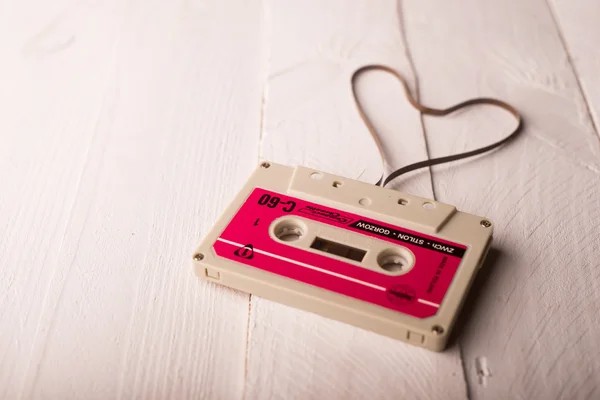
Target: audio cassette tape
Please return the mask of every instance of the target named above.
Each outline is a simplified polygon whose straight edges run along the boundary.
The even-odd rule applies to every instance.
[[[302,167],[293,168],[263,161],[194,253],[193,260],[195,274],[201,278],[278,302],[334,319],[436,351],[443,350],[469,288],[488,251],[492,236],[492,223],[484,218],[458,211],[454,206]]]

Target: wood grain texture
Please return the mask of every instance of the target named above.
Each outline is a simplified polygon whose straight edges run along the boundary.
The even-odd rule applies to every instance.
[[[0,202],[0,220],[3,230],[0,241],[0,398],[125,398],[240,398],[242,393],[248,305],[248,296],[194,280],[191,268],[190,254],[257,162],[260,119],[260,8],[257,1],[231,1],[225,2],[130,2],[113,1],[89,3],[27,1],[3,3],[0,15],[1,82],[0,175],[4,190]]]
[[[374,3],[366,0],[349,4],[343,1],[268,1],[265,18],[269,53],[261,158],[292,165],[303,165],[374,183],[382,172],[377,150],[356,111],[351,97],[350,76],[358,66],[374,63],[382,63],[396,67],[415,85],[409,60],[406,54],[395,1]],[[252,296],[246,394],[247,399],[283,398],[288,399],[439,398],[466,399],[466,387],[457,346],[442,354],[436,354],[356,328]],[[406,102],[399,83],[389,76],[376,73],[361,78],[359,92],[366,109],[381,134],[393,167],[427,158],[420,117]],[[430,176],[426,170],[403,184],[402,189],[424,196],[432,197]]]
[[[547,4],[543,1],[524,2],[516,0],[502,2],[463,0],[458,2],[421,1],[404,3],[409,43],[422,88],[423,102],[443,106],[476,95],[495,96],[513,103],[525,115],[527,126],[520,139],[490,156],[445,167],[434,168],[433,181],[439,200],[455,204],[462,209],[489,216],[496,224],[494,245],[497,253],[478,284],[480,295],[472,300],[465,331],[460,340],[472,399],[591,399],[600,397],[600,338],[598,334],[600,299],[599,247],[600,197],[598,193],[600,147],[574,73]],[[463,114],[447,121],[425,120],[426,135],[433,155],[470,148],[499,137],[509,126],[510,118],[484,110]]]
[[[600,145],[598,135],[600,108],[598,3],[591,0],[519,0],[397,1],[289,0],[74,1],[0,0],[0,243],[0,399],[140,398],[272,399],[591,399],[600,397],[600,261]],[[391,65],[404,75],[425,104],[442,107],[475,96],[498,96],[523,111],[527,127],[519,140],[489,156],[414,173],[393,183],[393,188],[457,205],[461,210],[489,216],[496,223],[494,250],[469,299],[458,342],[443,354],[432,353],[340,323],[261,299],[193,279],[189,255],[246,179],[260,157],[289,165],[302,165],[374,183],[382,172],[377,150],[353,107],[349,77],[358,66],[374,63]],[[499,138],[513,126],[507,114],[485,107],[442,120],[421,118],[405,101],[399,84],[382,73],[371,73],[359,81],[360,96],[386,147],[387,171],[426,158],[476,147]]]
[[[562,0],[548,0],[548,2],[564,46],[569,56],[569,61],[573,67],[595,128],[597,134],[600,126],[600,78],[598,72],[600,68],[600,55],[597,44],[600,37],[600,26],[598,22],[600,18],[600,3],[596,1],[576,0],[572,1]]]

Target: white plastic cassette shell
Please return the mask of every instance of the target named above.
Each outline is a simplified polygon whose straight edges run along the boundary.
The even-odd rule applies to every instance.
[[[346,179],[332,175],[323,174],[323,178],[316,180],[310,177],[314,173],[322,173],[303,167],[296,167],[293,172],[287,193],[322,204],[330,205],[377,219],[426,233],[433,234],[437,233],[447,220],[456,212],[456,208],[453,206],[365,183],[360,181]],[[400,199],[407,200],[407,205],[400,207],[398,203]],[[362,198],[370,204],[363,206],[359,203]],[[433,208],[427,209],[422,206],[427,203],[431,204]],[[334,187],[333,182],[343,183],[338,187]]]
[[[459,211],[454,206],[302,167],[293,168],[272,163],[263,163],[256,170],[196,250],[193,264],[195,273],[198,277],[294,307],[318,314],[436,351],[444,349],[463,303],[477,271],[483,262],[492,238],[492,227],[487,219]],[[436,315],[421,319],[272,273],[217,256],[212,246],[251,193],[257,187],[286,194],[331,207],[428,234],[443,239],[463,244],[468,248]],[[313,173],[323,174],[321,179],[311,179]],[[406,205],[400,205],[399,200],[406,200]],[[423,207],[427,203],[433,204],[432,208]]]

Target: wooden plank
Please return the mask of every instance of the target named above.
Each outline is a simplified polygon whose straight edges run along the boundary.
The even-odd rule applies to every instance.
[[[600,299],[599,247],[600,197],[598,193],[599,145],[574,74],[546,3],[542,0],[526,2],[515,0],[500,2],[466,0],[451,2],[425,1],[404,3],[409,43],[422,88],[422,100],[427,104],[445,106],[470,97],[483,95],[504,98],[522,111],[526,120],[526,130],[519,140],[487,157],[434,169],[433,180],[439,200],[455,204],[461,209],[486,215],[496,222],[493,262],[488,263],[477,286],[480,295],[469,300],[472,308],[460,340],[471,396],[475,399],[511,399],[598,398],[600,394],[600,338],[598,334]],[[500,137],[511,126],[510,117],[486,109],[464,113],[448,120],[426,120],[424,125],[433,156],[474,147]]]
[[[259,2],[230,0],[225,2],[97,2],[83,7],[67,2],[5,2],[0,22],[2,44],[0,154],[3,191],[0,201],[0,221],[4,230],[0,240],[0,398],[240,398],[243,391],[248,295],[195,281],[191,269],[191,252],[253,169],[258,157],[261,85]]]
[[[568,55],[569,62],[576,73],[586,106],[593,121],[596,132],[598,135],[600,123],[600,87],[598,73],[600,69],[600,58],[597,48],[597,44],[600,39],[600,27],[597,23],[600,19],[600,3],[587,0],[575,0],[571,1],[561,0],[548,0],[550,9],[557,24],[560,36]]]
[[[263,127],[262,158],[290,165],[303,165],[374,183],[382,172],[377,150],[356,111],[351,97],[350,76],[357,67],[375,62],[395,66],[415,84],[409,60],[406,55],[395,2],[360,2],[330,1],[312,1],[268,2],[264,22],[269,45],[269,63]],[[276,398],[302,399],[421,398],[466,398],[466,391],[459,351],[456,346],[441,354],[433,353],[356,328],[252,296],[248,357],[246,397],[253,399]],[[395,167],[426,158],[426,150],[419,116],[404,99],[400,84],[391,77],[380,74],[371,74],[360,81],[360,94],[369,114],[380,131],[385,146],[389,149],[390,164]],[[398,182],[397,187],[424,196],[432,196],[430,174],[426,171],[410,179]]]

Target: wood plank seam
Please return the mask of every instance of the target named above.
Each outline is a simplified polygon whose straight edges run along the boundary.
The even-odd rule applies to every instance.
[[[246,392],[248,373],[248,364],[250,344],[251,315],[252,307],[252,294],[248,294],[248,310],[246,330],[245,345],[244,368],[244,378],[243,376],[244,381],[242,391],[242,399],[246,399]]]
[[[584,102],[586,114],[589,120],[598,140],[600,140],[600,134],[598,128],[598,124],[592,111],[589,102],[589,96],[582,84],[578,71],[573,60],[573,58],[567,42],[560,23],[557,17],[553,4],[550,0],[544,0],[549,10],[549,13],[555,25],[560,42],[565,52],[568,64],[574,76],[577,87],[577,89],[580,93]]]
[[[270,67],[270,46],[269,38],[270,36],[268,14],[268,0],[263,0],[260,7],[261,37],[261,45],[263,60],[263,66],[262,70],[263,78],[263,86],[261,95],[260,110],[260,118],[258,148],[258,157],[257,164],[262,160],[262,146],[264,137],[265,115],[265,110],[267,99],[267,95]],[[242,400],[246,400],[250,349],[250,343],[252,311],[252,294],[248,294],[248,308],[246,332],[245,344],[244,367],[244,379],[242,391]]]
[[[397,0],[397,15],[400,34],[404,46],[406,59],[414,81],[414,96],[417,101],[420,101],[419,86],[419,77],[411,54],[409,41],[405,26],[403,15],[403,0]],[[467,400],[471,400],[471,391],[467,377],[467,367],[464,360],[462,347],[459,342],[457,345],[458,349],[459,360],[463,374],[462,377],[465,385],[466,391],[465,395]],[[426,128],[424,121],[424,115],[420,113],[420,123],[425,145],[425,150],[428,159],[431,158],[431,153]],[[434,183],[433,171],[431,166],[426,168],[429,170],[429,176],[433,199],[437,199],[436,191]]]
[[[565,149],[552,142],[552,141],[545,137],[534,133],[529,133],[530,136],[546,145],[552,149],[556,151],[556,154],[561,156],[575,166],[585,169],[595,174],[600,174],[600,170],[592,164],[587,164],[576,157],[575,157]]]
[[[106,101],[111,79],[116,70],[116,58],[115,53],[110,61],[108,68],[107,76],[102,88],[102,96],[95,117],[91,134],[85,153],[83,164],[75,185],[76,189],[64,228],[49,284],[44,295],[42,306],[43,311],[38,317],[33,344],[30,351],[26,376],[30,376],[29,380],[25,378],[20,389],[20,395],[27,398],[32,397],[38,383],[41,370],[42,362],[47,356],[47,339],[56,325],[57,316],[56,316],[60,301],[63,297],[65,289],[65,283],[72,270],[75,263],[75,255],[71,258],[65,270],[64,276],[60,277],[59,258],[64,246],[68,228],[72,222],[76,206],[81,196],[81,191],[84,175],[95,166],[90,166],[90,160],[94,142],[104,139],[98,136],[100,118],[106,107]],[[56,280],[59,287],[56,297],[52,299],[51,288]],[[81,225],[80,232],[84,229],[87,222],[87,217]],[[76,242],[76,252],[79,248],[80,237]],[[37,357],[37,365],[32,365],[34,357]],[[46,313],[50,314],[49,321],[45,321]],[[114,43],[115,48],[118,43],[118,37]],[[54,300],[53,304],[49,304],[50,300]],[[47,323],[46,329],[41,328]],[[44,343],[38,345],[38,340]],[[40,335],[43,335],[43,339],[39,339]],[[36,348],[43,345],[42,349]]]
[[[265,110],[270,68],[269,61],[270,56],[269,35],[267,15],[268,4],[266,0],[261,1],[261,21],[262,33],[261,37],[263,52],[264,52],[263,57],[263,70],[262,72],[264,77],[262,95],[261,93],[260,115],[260,119],[258,151],[258,161],[260,162],[262,155],[262,145],[264,136]]]
[[[414,89],[413,95],[416,100],[420,102],[419,87],[419,80],[415,65],[411,53],[403,16],[403,8],[402,6],[403,0],[396,0],[397,11],[398,27],[402,43],[404,47],[405,56],[410,72],[413,77]],[[425,152],[429,160],[431,157],[431,153],[424,121],[424,116],[421,112],[419,116],[422,134],[425,145]],[[433,174],[431,166],[427,167],[433,199],[437,199],[433,178]]]
[[[585,271],[594,261],[592,246],[584,234],[597,214],[594,180],[596,176],[574,167],[576,163],[597,165],[588,154],[596,152],[597,138],[587,139],[592,132],[585,120],[585,109],[575,90],[576,84],[565,61],[565,49],[557,39],[547,5],[513,1],[495,5],[488,2],[466,1],[446,7],[429,0],[416,6],[405,3],[409,34],[415,32],[413,51],[415,64],[421,71],[423,96],[445,92],[448,98],[479,90],[496,94],[518,103],[528,117],[534,118],[521,146],[509,146],[482,163],[480,172],[475,165],[447,171],[435,169],[439,195],[447,199],[459,197],[464,204],[491,209],[493,219],[503,226],[498,232],[498,248],[505,253],[490,269],[481,288],[489,293],[478,297],[478,304],[462,333],[461,348],[468,366],[469,389],[473,398],[563,398],[562,393],[574,399],[595,389],[595,383],[585,375],[597,365],[590,328],[594,318],[588,313],[595,297],[580,295],[594,283],[592,277],[561,272],[561,265],[570,263],[578,270]],[[584,45],[591,39],[582,28],[571,32],[564,23],[564,32],[578,70],[584,70],[578,60],[589,56],[584,46],[576,47],[573,38],[580,38]],[[484,182],[489,177],[495,177],[494,187],[467,194],[472,187],[470,180]],[[452,139],[446,137],[431,142],[434,155],[446,148]],[[591,93],[586,104],[594,111],[594,91],[583,75],[574,71]],[[425,80],[439,75],[448,78],[437,89]],[[458,51],[464,51],[454,67],[445,68],[445,61],[456,55]],[[560,240],[570,243],[573,249],[551,249]],[[461,140],[468,145],[470,129],[464,129]],[[584,374],[568,376],[569,369],[578,370],[579,365]],[[492,324],[485,323],[492,311],[498,319]],[[472,122],[485,120],[485,115],[471,115]],[[571,8],[571,3],[563,2],[563,10],[556,15],[562,19],[565,7]],[[560,304],[561,297],[580,301]],[[435,120],[430,131],[442,125]],[[432,50],[419,47],[431,43]],[[502,349],[508,335],[508,347]]]
[[[404,41],[399,31],[398,0],[387,1],[376,7],[364,0],[354,8],[339,0],[326,3],[329,7],[317,7],[318,1],[307,2],[269,2],[262,28],[270,31],[267,84],[265,95],[264,121],[259,159],[293,165],[311,166],[349,177],[365,174],[358,161],[359,154],[370,167],[371,176],[380,172],[379,157],[368,153],[369,136],[356,115],[351,103],[349,76],[359,66],[375,63],[390,65],[412,78],[405,54]],[[243,392],[244,398],[362,398],[366,397],[395,398],[399,389],[408,398],[429,398],[434,391],[452,398],[467,399],[466,381],[458,347],[445,354],[430,354],[400,342],[393,342],[364,331],[305,313],[301,314],[259,297],[251,296],[248,368]],[[366,96],[391,150],[391,164],[427,159],[422,120],[407,104],[398,102],[398,93],[385,84],[384,77],[372,75],[370,83],[363,87]],[[432,199],[432,178],[416,177],[415,182],[404,184]],[[390,368],[406,368],[404,376],[396,377],[378,372]],[[431,388],[429,376],[447,380],[448,385]],[[403,135],[397,135],[403,129],[408,131]],[[344,141],[347,133],[353,139]]]

